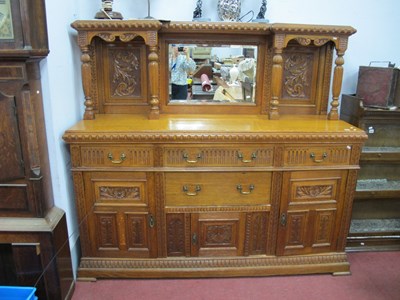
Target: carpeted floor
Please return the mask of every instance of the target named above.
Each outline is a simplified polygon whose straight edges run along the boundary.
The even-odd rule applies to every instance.
[[[361,253],[348,253],[352,274],[348,276],[316,275],[284,276],[246,278],[196,279],[180,279],[102,280],[95,282],[77,282],[72,300],[123,300],[127,299],[148,300],[206,300],[210,299],[214,300],[265,299],[271,300],[278,299],[288,300],[293,299],[300,300],[304,299],[311,300],[317,299],[330,300],[346,300],[350,299],[359,300],[400,300],[400,252],[363,252]]]

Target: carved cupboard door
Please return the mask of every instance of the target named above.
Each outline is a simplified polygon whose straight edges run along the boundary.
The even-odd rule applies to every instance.
[[[288,172],[284,174],[283,181],[283,186],[289,187],[282,190],[282,199],[280,211],[280,222],[278,232],[277,255],[294,255],[327,252],[334,251],[337,245],[341,217],[344,197],[343,191],[345,190],[347,175],[347,171],[335,170],[330,171],[308,171]]]
[[[139,257],[155,257],[157,249],[156,244],[155,220],[154,211],[154,201],[151,191],[154,189],[153,184],[153,177],[152,173],[133,172],[87,172],[85,175],[86,207],[85,207],[88,219],[88,237],[81,237],[90,241],[89,246],[91,253],[84,253],[85,256]]]

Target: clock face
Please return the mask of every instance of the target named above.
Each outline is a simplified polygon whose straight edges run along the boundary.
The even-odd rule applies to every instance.
[[[0,40],[7,40],[14,39],[13,25],[12,20],[11,6],[10,1],[12,0],[0,0]]]

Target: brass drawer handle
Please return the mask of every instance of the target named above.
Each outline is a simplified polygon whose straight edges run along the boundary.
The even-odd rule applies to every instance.
[[[315,153],[312,152],[310,155],[310,158],[316,163],[322,163],[327,157],[328,155],[325,151],[322,155],[322,159],[316,159],[316,157]]]
[[[242,185],[238,184],[240,185],[236,185],[238,186],[236,187],[239,192],[241,192],[239,193],[243,195],[247,195],[251,194],[255,187],[253,184],[250,184],[248,189],[250,190],[248,191],[243,191],[243,189]]]
[[[201,155],[200,153],[196,155],[196,160],[190,160],[189,157],[188,153],[185,153],[184,152],[183,157],[187,163],[197,163],[200,158],[201,160]]]
[[[123,162],[126,158],[126,154],[122,152],[120,155],[120,159],[118,160],[114,160],[113,155],[111,152],[107,154],[109,155],[107,156],[110,161],[114,164],[119,164],[123,163]]]
[[[190,188],[186,185],[184,185],[182,190],[183,190],[184,193],[188,196],[194,196],[198,195],[198,194],[201,190],[201,186],[199,185],[195,185],[194,192],[190,192],[189,189]]]
[[[257,158],[256,154],[254,151],[251,155],[251,158],[252,159],[248,160],[243,159],[243,153],[239,152],[238,153],[238,159],[239,159],[244,163],[250,163],[255,159]]]

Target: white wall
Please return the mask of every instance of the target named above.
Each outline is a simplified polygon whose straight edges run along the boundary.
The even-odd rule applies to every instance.
[[[76,41],[76,32],[69,26],[75,19],[91,19],[100,8],[101,0],[74,0],[68,1],[46,0],[46,7],[50,50],[50,54],[41,64],[46,124],[55,204],[66,211],[70,242],[75,268],[77,264],[77,250],[75,246],[78,230],[72,187],[68,149],[62,139],[63,132],[83,117],[84,112],[80,68],[80,53]],[[349,48],[345,55],[343,93],[355,93],[359,65],[368,65],[370,61],[391,61],[400,66],[400,41],[396,22],[400,8],[400,1],[396,0],[335,0],[268,0],[266,17],[272,23],[293,23],[347,25],[355,27],[358,31],[349,41]],[[151,16],[164,20],[191,20],[197,0],[151,0]],[[147,16],[147,0],[114,0],[114,10],[122,13],[125,19],[140,18]],[[216,10],[218,0],[203,0],[203,17],[207,17],[219,22]],[[242,15],[251,10],[257,15],[262,0],[242,0]]]

